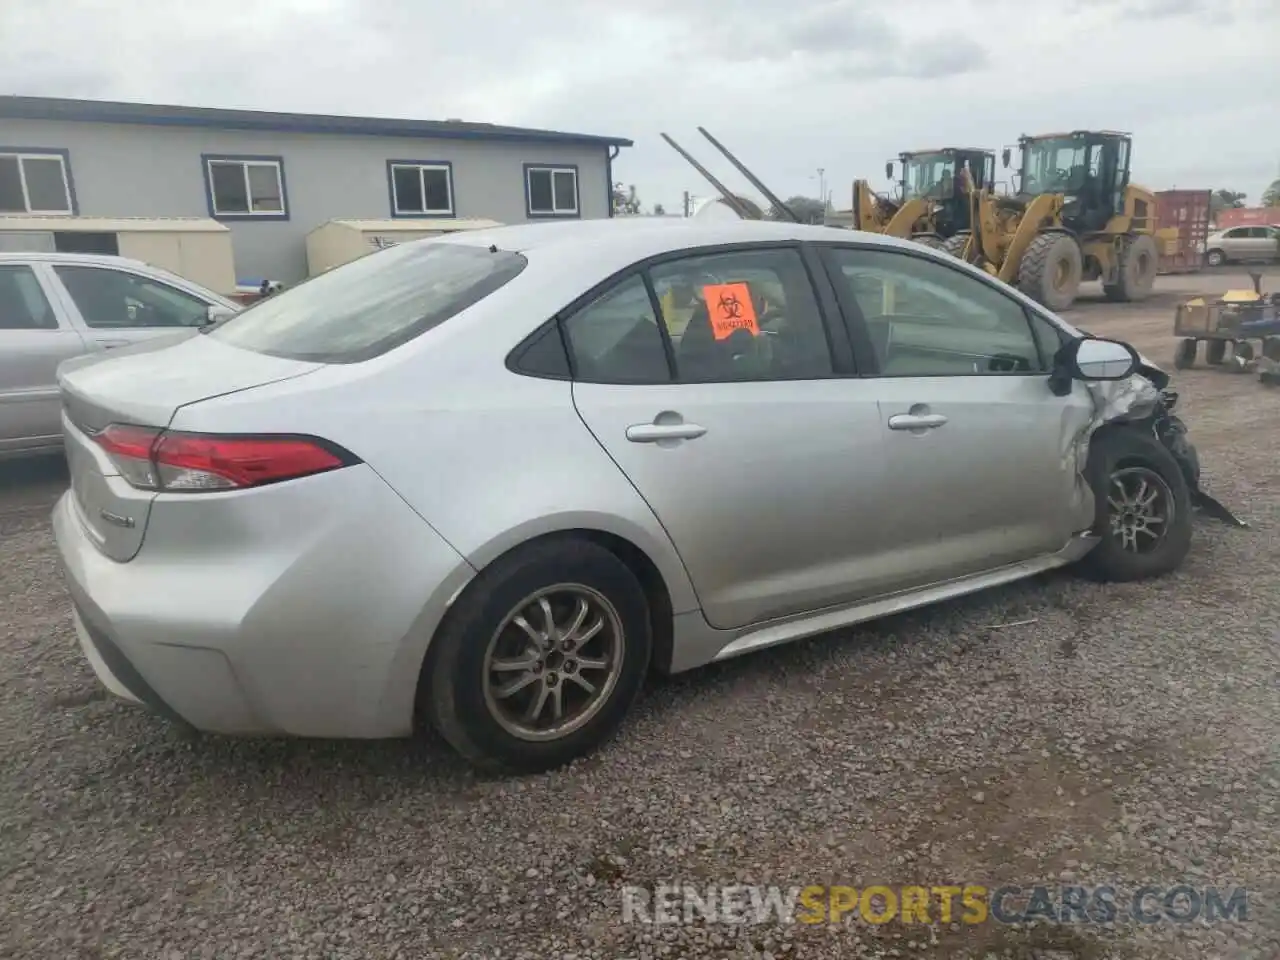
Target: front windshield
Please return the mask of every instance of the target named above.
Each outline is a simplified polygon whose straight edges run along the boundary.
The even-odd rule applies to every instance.
[[[952,194],[955,162],[953,157],[942,154],[926,154],[909,157],[904,163],[903,174],[904,178],[903,199],[923,197],[938,199],[948,199]]]
[[[1087,143],[1081,139],[1065,137],[1032,141],[1024,144],[1020,193],[1027,194],[1064,193],[1079,190],[1085,182],[1087,171],[1086,151]]]

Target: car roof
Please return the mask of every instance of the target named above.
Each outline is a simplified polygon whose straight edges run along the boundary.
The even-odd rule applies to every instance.
[[[108,268],[126,268],[165,282],[177,282],[202,296],[211,297],[227,306],[239,307],[235,300],[210,289],[199,283],[165,268],[139,259],[115,255],[61,252],[30,251],[0,251],[0,264],[27,263],[42,262],[67,265],[74,264],[90,265]]]
[[[430,240],[474,246],[495,246],[500,249],[523,253],[554,249],[558,255],[571,255],[579,250],[584,257],[632,261],[695,247],[748,243],[802,241],[819,242],[856,242],[895,248],[921,249],[918,244],[877,234],[838,228],[773,221],[735,220],[706,220],[698,218],[638,217],[522,224],[448,234]]]
[[[154,269],[143,261],[116,255],[61,252],[32,251],[0,251],[0,262],[31,261],[96,264],[96,265],[139,267]]]

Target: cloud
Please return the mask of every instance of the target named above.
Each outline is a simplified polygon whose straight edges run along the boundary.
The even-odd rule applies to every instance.
[[[844,0],[844,2],[830,2],[810,9],[797,12],[771,29],[767,24],[764,31],[777,35],[777,47],[791,53],[836,53],[861,50],[880,50],[901,45],[902,35],[889,27],[883,18],[869,11],[862,5]]]
[[[778,69],[777,78],[802,92],[801,88],[815,79],[836,80],[907,78],[931,78],[956,75],[979,69],[987,63],[987,50],[974,38],[942,34],[918,38],[856,0],[826,0],[815,5],[792,4],[789,8],[767,6],[768,18],[734,14],[728,9],[693,5],[683,20],[696,41],[700,56],[724,69],[772,67]]]
[[[710,188],[658,135],[666,130],[695,152],[734,189],[748,187],[693,130],[705,124],[782,196],[817,193],[819,166],[836,203],[845,204],[852,179],[869,176],[880,185],[884,160],[905,149],[946,144],[1004,146],[1023,133],[1065,127],[1129,129],[1134,135],[1134,176],[1151,187],[1231,187],[1257,197],[1276,172],[1280,143],[1267,137],[1274,124],[1274,91],[1280,88],[1280,5],[1273,0],[1081,0],[1039,5],[1016,0],[511,0],[424,3],[415,0],[223,0],[211,5],[157,0],[0,0],[0,92],[383,116],[470,119],[628,136],[637,142],[614,165],[619,178],[636,185],[643,201],[677,209],[684,190],[706,195]]]

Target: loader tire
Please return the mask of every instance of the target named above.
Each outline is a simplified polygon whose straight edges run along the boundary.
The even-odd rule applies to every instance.
[[[965,250],[970,238],[970,232],[962,232],[954,235],[946,240],[943,246],[943,250],[949,254],[958,258],[964,259]]]
[[[1146,299],[1152,292],[1158,272],[1159,256],[1155,240],[1151,235],[1142,234],[1125,238],[1120,249],[1117,273],[1117,281],[1113,284],[1104,284],[1103,288],[1107,299],[1116,302],[1136,302]]]
[[[1080,247],[1075,238],[1068,233],[1054,232],[1039,235],[1032,240],[1019,262],[1016,286],[1020,291],[1052,310],[1064,310],[1076,300],[1082,276],[1083,259]]]

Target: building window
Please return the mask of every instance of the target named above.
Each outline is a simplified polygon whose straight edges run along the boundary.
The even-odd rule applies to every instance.
[[[211,216],[222,218],[284,218],[288,217],[283,172],[283,160],[278,157],[209,157],[205,156],[206,182]]]
[[[6,149],[0,146],[0,213],[51,215],[72,215],[75,211],[74,198],[69,175],[68,154],[64,151],[33,149]]]
[[[454,213],[451,164],[442,162],[388,161],[393,217],[431,216],[452,217]]]
[[[572,166],[551,166],[525,165],[527,209],[529,217],[575,217],[579,215],[578,180],[577,168]]]

